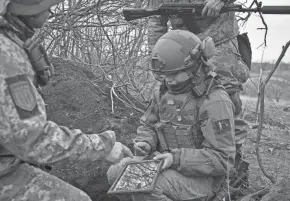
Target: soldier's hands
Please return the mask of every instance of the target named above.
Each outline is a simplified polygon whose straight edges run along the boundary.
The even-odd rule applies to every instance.
[[[204,16],[208,16],[215,17],[219,16],[221,9],[224,7],[225,3],[223,1],[219,0],[206,0],[205,2],[205,6],[202,11],[202,15]]]
[[[173,163],[173,155],[170,153],[165,153],[158,155],[153,158],[155,160],[161,160],[163,159],[164,161],[162,166],[161,169],[162,170],[169,168]]]
[[[124,157],[129,156],[127,157],[133,158],[133,155],[129,148],[122,144],[123,143],[117,142],[116,142],[113,148],[108,156],[106,156],[105,160],[114,164],[115,164],[121,161]]]
[[[133,147],[135,151],[135,155],[142,156],[148,155],[151,151],[151,147],[148,143],[144,142],[134,142],[134,147]]]

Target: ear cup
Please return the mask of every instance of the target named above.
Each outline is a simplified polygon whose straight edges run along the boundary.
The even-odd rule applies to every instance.
[[[216,51],[215,45],[213,39],[211,37],[207,37],[202,41],[201,46],[201,48],[203,52],[203,56],[207,59],[210,59],[213,55],[214,57],[214,55]]]

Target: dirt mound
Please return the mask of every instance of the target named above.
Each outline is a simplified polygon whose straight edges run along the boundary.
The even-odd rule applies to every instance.
[[[94,74],[88,69],[84,67],[74,65],[73,63],[54,59],[53,61],[55,68],[55,74],[48,86],[43,89],[45,101],[47,105],[47,109],[48,119],[57,123],[68,127],[81,129],[86,134],[98,133],[109,129],[115,131],[117,136],[117,140],[127,144],[135,133],[139,120],[141,114],[126,107],[121,103],[114,99],[114,113],[112,113],[110,96],[106,93],[110,84],[103,82],[95,82],[96,78]],[[117,199],[113,197],[109,198],[106,194],[108,187],[107,180],[105,176],[108,166],[106,162],[99,161],[95,163],[89,161],[85,161],[77,164],[69,160],[64,167],[56,163],[49,172],[83,190],[89,194],[93,201],[112,201]]]

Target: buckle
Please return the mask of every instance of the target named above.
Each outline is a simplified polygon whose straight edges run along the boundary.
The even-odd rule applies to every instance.
[[[203,83],[201,84],[196,86],[192,89],[195,96],[199,96],[198,97],[202,95],[206,92],[207,88],[205,84]]]

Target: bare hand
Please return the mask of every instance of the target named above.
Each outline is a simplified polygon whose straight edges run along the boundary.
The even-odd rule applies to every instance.
[[[169,168],[173,163],[173,155],[170,153],[166,153],[158,155],[153,158],[155,160],[162,160],[162,159],[164,160],[163,165],[161,168],[161,170],[163,170]]]
[[[208,16],[215,17],[219,16],[221,10],[224,6],[225,5],[223,1],[219,0],[208,0],[204,1],[206,2],[205,6],[202,11],[202,15],[204,16]]]
[[[133,155],[129,148],[122,144],[123,143],[117,142],[116,142],[113,148],[110,153],[105,159],[107,161],[115,164],[121,161],[124,157],[128,157],[133,158]]]
[[[135,151],[136,155],[143,156],[148,155],[151,151],[151,147],[148,143],[144,142],[135,142],[134,145],[134,147],[133,147]]]

